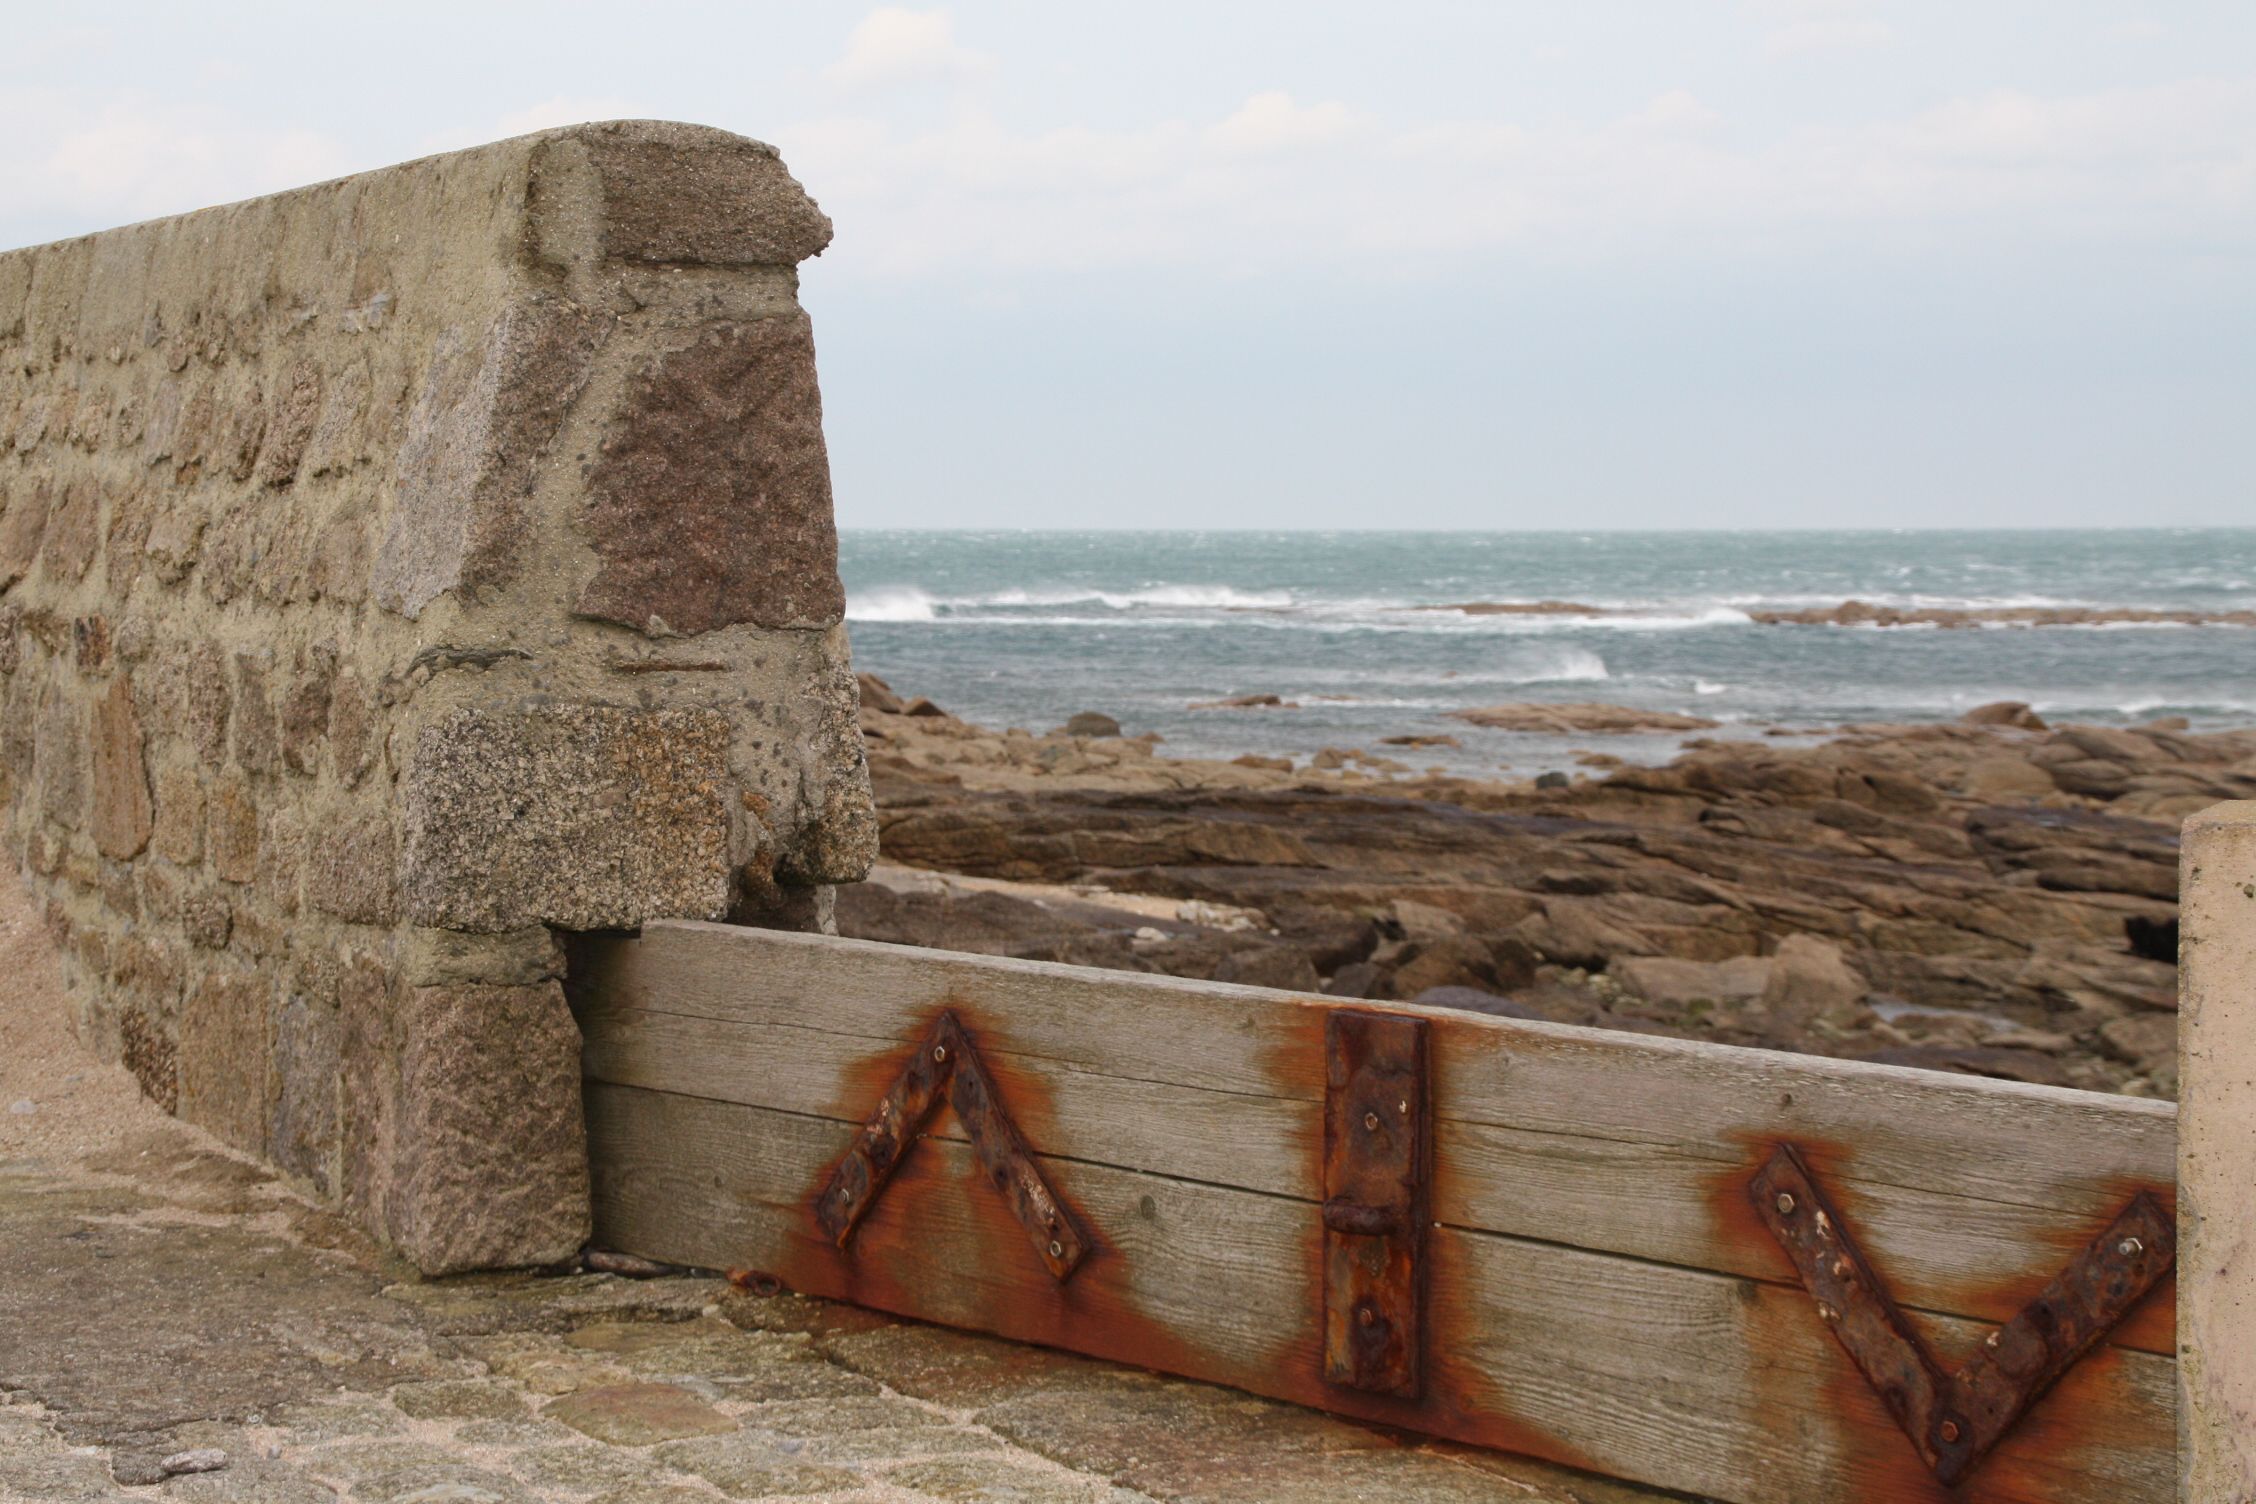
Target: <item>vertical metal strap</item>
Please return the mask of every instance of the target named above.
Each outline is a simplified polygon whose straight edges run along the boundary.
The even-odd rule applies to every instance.
[[[1340,1009],[1327,1016],[1324,1163],[1324,1379],[1333,1384],[1406,1398],[1420,1396],[1423,1370],[1424,1253],[1430,1156],[1430,1106],[1426,1021],[1409,1016]]]

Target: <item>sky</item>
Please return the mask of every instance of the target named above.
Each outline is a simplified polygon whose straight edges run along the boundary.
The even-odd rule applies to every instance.
[[[9,16],[0,79],[0,246],[36,243],[588,118],[684,118],[772,141],[838,227],[834,245],[802,272],[815,324],[840,523],[849,527],[1539,528],[2256,525],[2256,8],[2241,0],[1906,0],[1399,0],[1348,6],[1325,0],[966,0],[945,6],[809,3],[33,4],[0,0]]]

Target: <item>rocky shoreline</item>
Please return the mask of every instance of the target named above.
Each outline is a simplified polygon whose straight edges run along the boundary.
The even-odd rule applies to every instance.
[[[2019,705],[1989,706],[1963,722],[1845,727],[1819,746],[1695,739],[1672,764],[1513,783],[1421,772],[1367,749],[1333,748],[1298,767],[1286,758],[1173,759],[1096,713],[1048,734],[978,727],[864,677],[863,727],[880,810],[883,863],[871,882],[839,891],[841,933],[929,946],[1447,1006],[2153,1096],[2175,1095],[2177,822],[2208,803],[2256,796],[2256,730],[2193,736],[2171,721],[2131,729],[2048,725]]]

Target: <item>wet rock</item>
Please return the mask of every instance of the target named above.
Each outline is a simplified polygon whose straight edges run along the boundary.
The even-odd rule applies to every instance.
[[[1275,693],[1250,693],[1221,699],[1191,703],[1187,708],[1200,709],[1299,708],[1298,703],[1287,701]]]
[[[1587,702],[1583,703],[1516,703],[1448,712],[1453,717],[1490,729],[1563,735],[1584,734],[1629,734],[1713,729],[1718,722],[1692,715]]]
[[[1121,736],[1121,724],[1112,717],[1099,712],[1085,711],[1070,717],[1062,729],[1062,734],[1078,738],[1112,738]]]

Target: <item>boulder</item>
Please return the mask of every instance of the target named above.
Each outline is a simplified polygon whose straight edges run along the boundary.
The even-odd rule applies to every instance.
[[[1435,939],[1464,933],[1466,926],[1462,918],[1450,911],[1431,904],[1408,898],[1397,898],[1392,905],[1393,917],[1404,937],[1415,940]]]
[[[1320,991],[1321,982],[1313,964],[1302,950],[1294,945],[1247,943],[1233,947],[1213,970],[1212,980],[1273,988],[1294,992],[1313,993]]]
[[[1718,961],[1699,961],[1657,956],[1616,958],[1609,966],[1607,974],[1646,1002],[1667,1010],[1681,1010],[1696,1002],[1747,1002],[1765,997],[1775,963],[1770,957],[1744,956]]]
[[[1671,732],[1712,729],[1720,723],[1692,715],[1589,702],[1552,704],[1523,702],[1451,711],[1450,716],[1490,729],[1565,735],[1589,733],[1605,735]]]
[[[909,701],[903,708],[902,713],[910,717],[933,718],[951,718],[947,712],[929,699],[922,696],[918,696]]]
[[[1847,1031],[1859,1013],[1867,987],[1862,977],[1852,968],[1838,945],[1811,934],[1794,934],[1779,942],[1761,999],[1773,1036],[1785,1041],[1810,1041]]]
[[[1972,725],[1999,726],[2036,731],[2048,730],[2048,725],[2026,702],[1998,701],[1980,705],[1964,713],[1960,718],[1962,723]]]
[[[1062,734],[1078,738],[1117,738],[1123,733],[1120,723],[1111,716],[1099,712],[1085,711],[1071,716],[1062,729]]]
[[[2033,801],[2055,793],[2057,786],[2049,773],[2026,758],[2008,753],[1998,753],[1972,759],[1960,777],[1959,788],[1967,797],[1987,801]]]
[[[1533,966],[1525,960],[1524,947],[1512,947],[1506,966],[1499,967],[1497,954],[1489,943],[1473,935],[1443,935],[1408,948],[1396,969],[1390,990],[1398,997],[1413,997],[1437,987],[1468,987],[1501,992],[1532,981]]]
[[[892,714],[902,713],[906,707],[904,702],[883,679],[872,673],[863,672],[856,675],[859,694],[859,704],[862,709]]]

